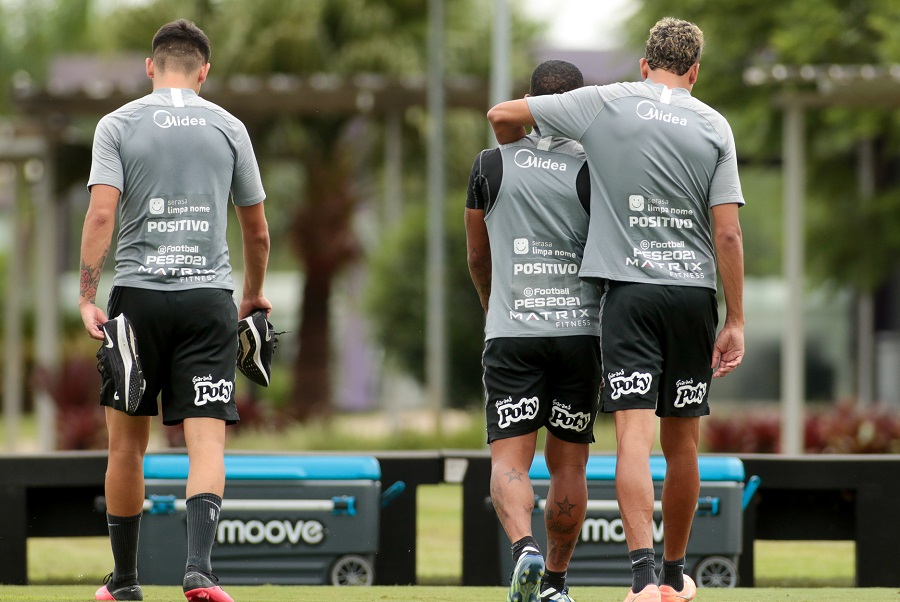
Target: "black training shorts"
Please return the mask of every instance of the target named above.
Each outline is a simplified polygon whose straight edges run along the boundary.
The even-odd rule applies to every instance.
[[[601,379],[599,337],[584,336],[493,338],[486,341],[483,358],[487,432],[488,443],[495,440],[524,435],[536,431],[543,426],[558,439],[574,443],[590,443],[594,442],[593,427],[598,408]]]
[[[629,409],[655,409],[659,417],[691,417],[709,414],[708,391],[712,375],[711,359],[718,318],[716,297],[713,290],[701,287],[619,282],[608,282],[601,302],[602,345],[604,386],[602,397],[602,410],[608,412]]]
[[[135,415],[154,416],[158,414],[157,398],[160,393],[164,425],[175,425],[190,417],[209,417],[222,419],[231,425],[239,420],[234,400],[234,387],[237,347],[237,309],[229,289],[201,288],[173,292],[117,286],[110,291],[107,314],[111,317],[124,313],[133,325],[143,372],[147,386]],[[113,386],[105,380],[101,390],[101,405],[112,406]]]

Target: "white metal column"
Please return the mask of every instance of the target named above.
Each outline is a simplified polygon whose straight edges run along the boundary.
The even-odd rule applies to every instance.
[[[805,145],[805,115],[803,107],[795,102],[788,102],[785,108],[783,133],[784,175],[784,276],[787,289],[782,346],[781,381],[782,414],[781,429],[781,452],[785,454],[799,454],[803,452],[805,388],[804,263]]]
[[[19,167],[12,163],[7,175],[10,194],[10,205],[8,213],[12,232],[7,260],[4,306],[4,342],[5,358],[3,368],[4,385],[3,390],[3,412],[6,436],[6,451],[11,452],[17,451],[21,420],[23,401],[22,321],[21,317],[22,297],[21,271],[13,268],[16,257],[23,251],[25,239],[18,190]]]
[[[874,393],[875,341],[874,337],[875,315],[874,295],[868,290],[858,290],[857,300],[857,401],[864,406],[872,404]],[[873,140],[869,138],[860,141],[858,145],[857,187],[862,205],[870,202],[875,192],[875,152]]]
[[[429,0],[428,91],[428,111],[429,119],[428,142],[428,220],[427,261],[426,362],[427,389],[436,434],[442,433],[442,416],[445,405],[447,359],[445,293],[444,197],[445,189],[443,136],[445,105],[443,52],[444,0]]]

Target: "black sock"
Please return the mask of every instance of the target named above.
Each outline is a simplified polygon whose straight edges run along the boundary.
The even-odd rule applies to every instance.
[[[187,541],[188,547],[186,564],[192,571],[194,566],[202,572],[212,573],[210,557],[213,544],[215,540],[222,501],[220,496],[210,493],[204,493],[193,496],[186,500],[187,526]]]
[[[631,564],[633,575],[632,591],[637,594],[648,585],[655,582],[655,554],[653,548],[647,548],[643,549],[637,549],[629,552],[629,557]]]
[[[513,562],[517,562],[523,553],[537,554],[541,554],[539,546],[534,538],[530,535],[522,538],[514,543],[511,548],[512,552]]]
[[[567,571],[556,571],[546,570],[542,579],[541,590],[546,586],[552,587],[559,592],[563,592],[565,589],[566,577]]]
[[[117,589],[123,586],[137,585],[137,563],[138,547],[141,513],[133,516],[124,517],[116,516],[107,513],[107,519],[114,562],[114,567],[110,589]]]
[[[660,585],[670,585],[676,592],[681,591],[684,587],[683,573],[685,564],[685,558],[683,557],[680,559],[672,561],[663,559],[663,567],[659,581]]]

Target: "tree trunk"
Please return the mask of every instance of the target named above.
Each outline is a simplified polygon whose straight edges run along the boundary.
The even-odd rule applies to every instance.
[[[304,265],[305,279],[300,319],[299,348],[293,371],[293,389],[289,414],[302,422],[318,417],[329,416],[332,410],[331,378],[330,301],[334,279],[346,266],[356,260],[360,253],[352,225],[357,199],[352,180],[352,169],[348,149],[338,143],[329,146],[316,146],[307,160],[306,204],[297,210],[292,227],[293,244]]]
[[[325,266],[308,263],[300,318],[299,349],[294,366],[294,391],[292,396],[291,415],[302,422],[319,417],[326,417],[331,413],[330,300],[334,272]]]

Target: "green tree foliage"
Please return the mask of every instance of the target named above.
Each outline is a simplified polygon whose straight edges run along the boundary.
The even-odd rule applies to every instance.
[[[783,85],[747,86],[742,77],[749,67],[770,68],[775,65],[900,64],[900,3],[892,0],[823,0],[816,2],[785,0],[775,5],[747,0],[645,0],[629,25],[633,42],[641,47],[651,25],[668,14],[695,22],[704,30],[706,45],[695,95],[724,113],[732,124],[742,160],[765,164],[779,159],[781,142],[781,113],[776,96],[788,89]],[[900,155],[900,110],[852,109],[837,107],[807,112],[808,174],[807,260],[820,280],[871,290],[882,284],[897,264],[885,259],[900,255],[900,191],[900,172],[895,168]],[[858,140],[873,139],[876,150],[876,197],[865,203],[857,191],[856,158]],[[748,198],[748,209],[758,199]],[[781,211],[770,203],[771,210]]]
[[[360,72],[424,78],[427,69],[428,3],[420,0],[253,0],[150,0],[139,2],[92,2],[88,0],[1,0],[0,72],[8,82],[15,68],[26,68],[35,80],[43,80],[52,56],[79,51],[137,52],[149,56],[150,39],[161,24],[179,18],[194,20],[212,40],[212,80],[220,83],[239,76],[285,74],[307,77],[322,73],[351,76]],[[290,241],[272,250],[277,259],[289,248],[304,270],[298,352],[293,365],[294,380],[290,403],[295,415],[302,418],[329,413],[331,401],[330,300],[336,277],[348,266],[366,256],[366,245],[359,240],[354,222],[359,205],[378,195],[369,190],[380,166],[377,148],[382,144],[380,116],[363,117],[359,115],[300,118],[273,114],[248,122],[269,194],[267,210],[274,241]],[[448,75],[472,75],[488,79],[492,0],[446,0],[444,65]],[[424,197],[424,143],[428,114],[416,107],[402,115],[404,143],[404,197],[409,205],[418,206]],[[482,114],[478,114],[478,127],[471,127],[471,116],[448,113],[448,141],[447,156],[447,181],[464,183],[472,157],[483,144],[487,130]],[[524,22],[513,5],[513,68],[518,79],[530,72],[531,60],[526,51],[537,28]],[[456,336],[481,342],[481,327],[455,332]],[[424,287],[425,275],[421,270],[405,276]],[[459,198],[447,203],[462,212]],[[465,265],[464,250],[455,259]],[[4,60],[14,50],[15,60]]]
[[[370,313],[373,317],[376,336],[386,349],[388,357],[421,382],[425,382],[426,348],[426,291],[425,282],[427,247],[426,237],[427,211],[425,205],[417,205],[409,210],[370,258],[370,283],[366,301]],[[446,272],[447,310],[446,329],[450,354],[448,377],[449,402],[455,406],[465,406],[481,398],[482,393],[480,360],[483,343],[484,314],[469,276],[466,261],[466,240],[462,214],[464,191],[456,189],[453,204],[448,205],[445,217],[447,239],[446,254],[448,259]]]
[[[0,113],[10,112],[9,85],[17,81],[18,77],[29,77],[41,80],[45,77],[52,56],[65,52],[77,52],[98,49],[97,39],[94,35],[98,26],[91,20],[93,0],[25,0],[0,2],[0,81],[4,82],[4,88],[0,95]]]
[[[272,171],[280,198],[270,197],[273,229],[287,238],[306,276],[302,294],[298,353],[294,361],[290,412],[297,418],[304,419],[331,412],[331,327],[330,298],[339,274],[366,254],[353,223],[359,206],[367,198],[365,176],[379,157],[368,150],[382,143],[380,120],[356,115],[299,118],[273,114],[248,124],[266,171]],[[195,20],[211,38],[213,77],[285,73],[302,77],[322,73],[347,76],[363,72],[394,76],[424,77],[427,69],[428,3],[417,0],[305,0],[297,3],[280,0],[199,0],[187,1],[160,0],[123,8],[112,17],[117,26],[111,30],[121,48],[146,49],[147,41],[162,22],[179,17]],[[487,78],[490,58],[483,41],[489,39],[491,19],[471,17],[490,14],[491,0],[456,0],[445,2],[445,68],[448,75],[473,75]],[[426,117],[420,108],[404,114],[404,171],[410,175],[403,194],[415,204],[421,199]],[[448,144],[448,181],[463,181],[477,146],[463,146],[465,157],[459,165],[460,149]],[[514,17],[514,42],[525,48],[532,29]],[[530,68],[525,52],[514,56],[516,74]],[[424,286],[424,271],[404,273],[419,286]],[[482,118],[479,135],[466,138],[483,142],[486,129]],[[450,114],[448,130],[459,129]],[[480,340],[480,327],[470,334]]]

